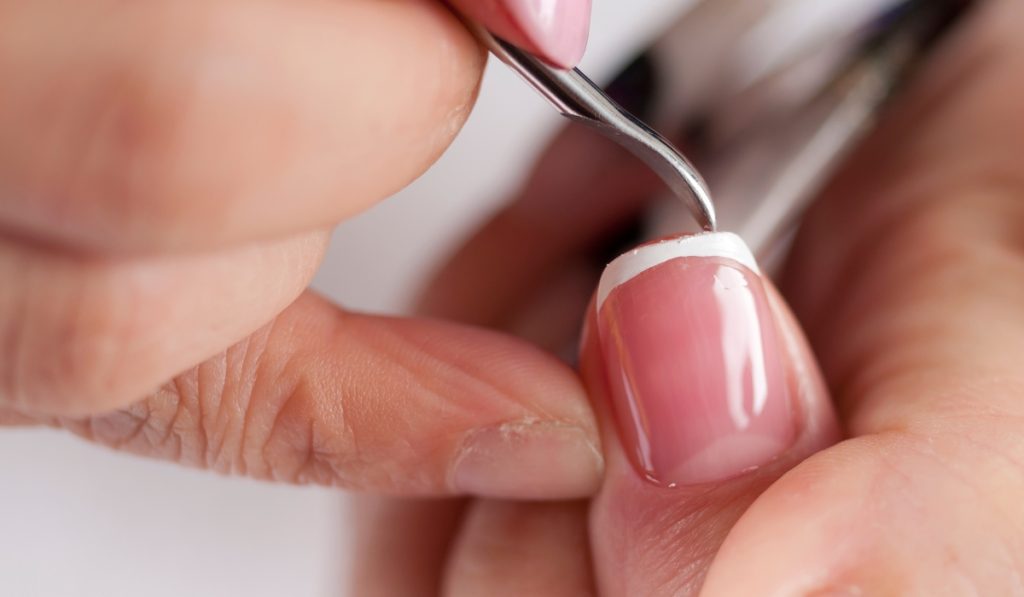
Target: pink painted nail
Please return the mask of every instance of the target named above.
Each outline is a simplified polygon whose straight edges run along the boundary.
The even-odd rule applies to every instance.
[[[590,26],[591,0],[503,0],[516,23],[530,41],[538,47],[545,58],[564,68],[570,68],[577,65],[582,58],[586,48]]]
[[[754,257],[741,239],[734,234],[712,233],[647,245],[614,261],[604,273],[598,295],[598,331],[607,369],[608,382],[622,440],[642,475],[655,484],[673,488],[728,479],[770,462],[788,449],[795,440],[796,428],[787,382],[779,334]]]

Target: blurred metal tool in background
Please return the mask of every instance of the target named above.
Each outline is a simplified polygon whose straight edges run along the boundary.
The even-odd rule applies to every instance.
[[[609,86],[611,96],[684,148],[706,178],[715,197],[721,227],[740,233],[763,259],[781,255],[807,206],[862,137],[873,129],[883,108],[912,76],[931,51],[980,0],[703,0],[694,6]],[[668,205],[654,216],[652,235],[678,231],[682,222]]]
[[[617,141],[657,172],[705,231],[720,227],[740,233],[764,262],[782,256],[805,208],[865,134],[872,130],[888,101],[901,89],[936,46],[980,0],[702,0],[691,4],[679,20],[602,91],[578,70],[560,70],[470,24],[489,49],[517,72],[563,114]],[[662,202],[648,221],[647,236],[665,236],[689,228],[677,202]],[[588,155],[577,155],[570,161],[582,169],[574,175],[587,176]],[[685,147],[696,169],[672,145]],[[603,167],[595,162],[593,174]]]

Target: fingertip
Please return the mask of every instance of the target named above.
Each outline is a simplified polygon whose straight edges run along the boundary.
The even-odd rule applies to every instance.
[[[597,332],[607,368],[608,387],[622,440],[640,475],[655,485],[672,488],[724,481],[770,463],[791,448],[797,435],[797,418],[786,373],[786,357],[768,300],[765,282],[750,251],[737,235],[716,232],[648,244],[615,260],[606,270],[599,288]]]
[[[697,591],[716,551],[739,518],[766,488],[807,457],[836,440],[834,418],[814,358],[770,281],[762,276],[747,246],[735,235],[722,234],[661,241],[625,255],[606,270],[585,330],[581,362],[590,393],[598,398],[607,464],[605,482],[593,510],[592,525],[600,539],[594,546],[603,589],[615,594],[648,594],[657,586],[685,594]]]
[[[541,57],[559,67],[568,69],[577,65],[582,58],[589,38],[591,10],[591,0],[491,0],[484,2],[473,0],[454,0],[453,2],[463,13],[477,21],[496,35]]]

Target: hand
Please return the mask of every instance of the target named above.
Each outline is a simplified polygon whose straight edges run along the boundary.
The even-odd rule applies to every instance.
[[[1013,0],[995,0],[984,6],[934,60],[808,215],[780,286],[808,334],[832,396],[827,394],[790,313],[769,283],[746,278],[762,317],[729,320],[774,329],[778,342],[764,341],[780,374],[768,375],[767,414],[738,436],[722,423],[722,401],[698,401],[716,372],[681,363],[693,384],[660,388],[668,374],[643,368],[656,360],[697,354],[696,342],[715,350],[728,340],[712,327],[691,324],[690,335],[666,337],[674,316],[701,322],[689,299],[708,289],[705,262],[649,271],[640,286],[626,286],[612,312],[591,310],[582,368],[599,414],[608,469],[601,493],[589,503],[525,504],[486,500],[471,502],[460,517],[457,504],[378,503],[378,526],[366,525],[360,595],[430,595],[441,585],[446,595],[725,595],[1005,595],[1021,593],[1024,526],[1024,422],[1020,357],[1024,352],[1024,180],[1020,163],[1024,152],[1024,5]],[[558,194],[556,181],[539,172],[527,195],[488,225],[446,267],[427,302],[433,310],[479,322],[548,321],[519,329],[564,329],[562,307],[585,304],[591,287],[584,249],[595,244],[635,197],[606,193],[616,167],[609,164],[586,194]],[[394,521],[417,532],[415,546],[390,550],[386,567],[376,555],[396,546]],[[764,440],[763,444],[720,447],[706,463],[695,450],[721,438]],[[503,270],[500,289],[487,293],[496,263],[485,256],[515,254],[516,268]],[[421,547],[447,545],[453,545],[446,558]],[[647,417],[634,426],[626,401]],[[838,443],[835,407],[846,440]],[[532,229],[530,244],[514,241]],[[601,328],[618,324],[618,337]],[[538,335],[555,348],[560,340]],[[572,132],[557,142],[572,143]]]
[[[419,0],[247,0],[115,2],[108,0],[0,1],[0,324],[0,418],[9,423],[56,425],[117,448],[250,477],[418,495],[584,496],[596,490],[602,467],[594,423],[580,380],[568,367],[520,341],[480,330],[432,322],[371,317],[348,313],[305,291],[335,224],[399,189],[429,166],[457,133],[474,101],[485,55],[450,11],[439,3]],[[499,12],[497,4],[477,16],[545,52],[545,37],[531,34],[522,7]],[[551,58],[571,59],[572,46],[554,46]],[[512,469],[534,481],[522,484]]]

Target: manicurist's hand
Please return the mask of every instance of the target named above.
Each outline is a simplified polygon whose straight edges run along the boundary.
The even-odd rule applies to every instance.
[[[612,159],[578,195],[561,193],[562,180],[541,170],[525,196],[492,222],[446,267],[425,303],[432,311],[515,330],[556,348],[571,334],[573,317],[590,303],[582,354],[582,371],[597,410],[607,465],[603,489],[591,502],[530,504],[483,500],[460,504],[377,503],[377,520],[366,523],[362,588],[385,587],[381,595],[474,595],[612,596],[1019,595],[1024,564],[1024,206],[1024,6],[1018,0],[994,0],[984,5],[942,50],[809,214],[782,279],[781,295],[759,274],[736,240],[722,236],[643,247],[612,266],[595,298],[586,253],[636,202]],[[418,550],[402,551],[398,529],[417,529]],[[493,256],[513,254],[517,265],[497,275]],[[557,142],[571,145],[578,133],[569,133]],[[445,558],[435,555],[444,544],[453,546]],[[533,231],[530,243],[517,242],[527,229]]]
[[[602,463],[594,419],[578,376],[552,356],[508,336],[442,323],[370,317],[349,313],[306,291],[333,226],[402,187],[425,170],[454,138],[473,104],[485,60],[483,52],[446,5],[428,0],[234,0],[118,2],[107,0],[0,0],[0,419],[7,424],[51,424],[120,449],[259,478],[418,495],[472,494],[511,497],[581,497],[598,487]],[[559,2],[546,7],[512,1],[462,2],[484,24],[557,63],[572,64],[583,51],[589,4]]]

